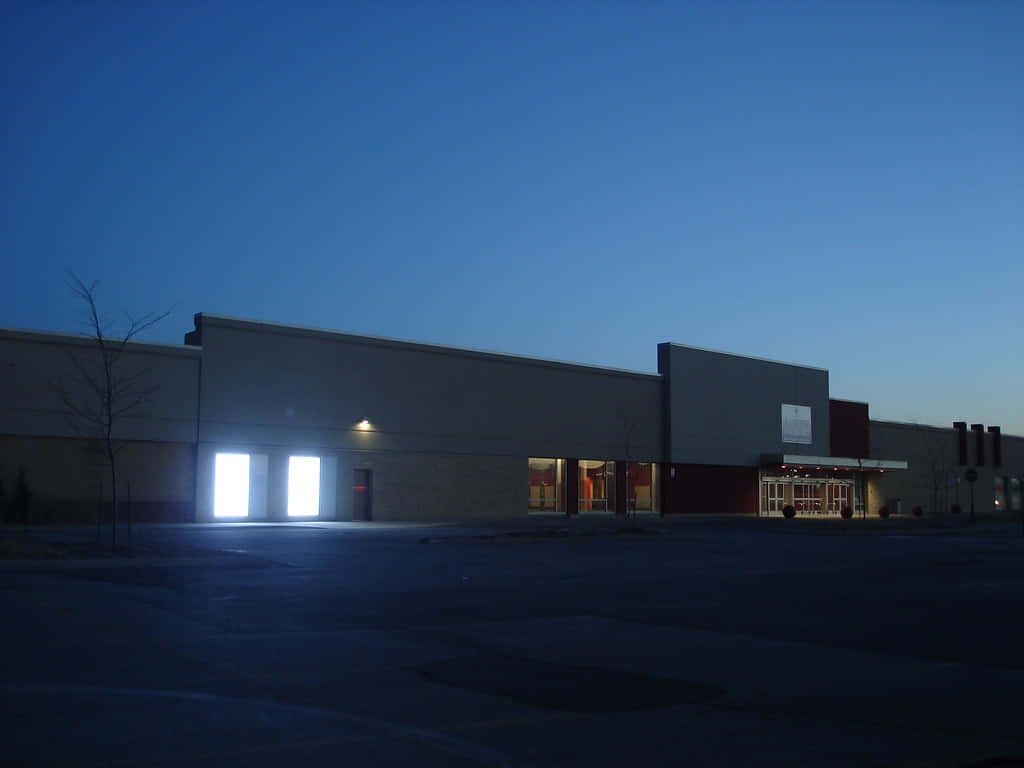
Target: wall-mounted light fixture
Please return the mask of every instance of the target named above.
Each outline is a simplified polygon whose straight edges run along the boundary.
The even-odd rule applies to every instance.
[[[372,425],[368,419],[364,417],[357,423],[356,428],[363,431],[367,431],[371,429]]]

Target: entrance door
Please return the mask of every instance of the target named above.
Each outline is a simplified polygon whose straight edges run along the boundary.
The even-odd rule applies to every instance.
[[[781,514],[785,506],[792,504],[798,515],[839,515],[847,506],[855,510],[861,493],[859,477],[830,477],[802,475],[778,476],[761,474],[761,499],[760,514],[769,516]]]
[[[355,469],[353,479],[353,520],[368,521],[372,519],[372,470],[366,469]]]
[[[828,487],[828,496],[829,512],[839,514],[846,507],[852,507],[851,502],[851,497],[852,483],[829,482]]]
[[[786,504],[785,489],[785,483],[769,480],[762,483],[763,494],[762,497],[762,514],[772,515],[773,514],[781,514]]]

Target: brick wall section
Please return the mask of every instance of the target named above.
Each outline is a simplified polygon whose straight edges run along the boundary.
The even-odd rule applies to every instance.
[[[94,521],[98,505],[104,500],[109,504],[110,492],[109,470],[104,455],[101,441],[96,440],[6,435],[0,437],[0,479],[9,508],[13,498],[17,474],[23,468],[32,497],[29,513],[31,523],[73,523]],[[190,521],[192,517],[193,479],[193,447],[186,443],[140,442],[124,443],[119,455],[119,492],[123,502],[130,481],[133,521]]]
[[[352,455],[352,467],[373,470],[373,519],[379,521],[446,521],[514,518],[527,516],[528,484],[527,458],[492,457],[434,454],[371,453]],[[340,502],[338,510],[351,509],[351,472],[340,472],[338,485]]]

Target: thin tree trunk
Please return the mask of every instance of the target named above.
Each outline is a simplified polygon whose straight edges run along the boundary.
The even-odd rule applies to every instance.
[[[112,547],[116,549],[117,517],[117,494],[116,471],[115,460],[112,451],[108,451],[108,457],[110,462],[112,489]]]
[[[131,489],[130,478],[126,483],[126,521],[127,525],[126,534],[126,543],[129,547],[131,546],[132,528],[132,510]]]

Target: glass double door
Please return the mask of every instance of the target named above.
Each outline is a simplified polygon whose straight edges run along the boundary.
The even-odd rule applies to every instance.
[[[856,478],[772,476],[763,475],[761,479],[760,498],[760,515],[765,516],[781,516],[786,506],[792,506],[798,515],[840,515],[843,509],[848,508],[855,510],[859,501],[859,495]]]
[[[652,513],[658,511],[658,499],[656,481],[657,465],[652,462],[622,462],[580,459],[578,467],[578,512],[582,514],[591,513]]]

